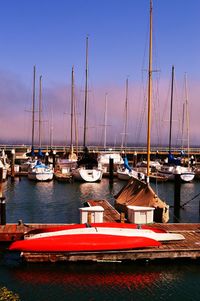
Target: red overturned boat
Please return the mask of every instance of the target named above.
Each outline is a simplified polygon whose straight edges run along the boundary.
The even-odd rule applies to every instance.
[[[78,224],[63,226],[53,227],[49,229],[40,229],[40,232],[35,233],[31,231],[26,234],[24,240],[20,240],[12,243],[9,248],[10,251],[31,252],[75,252],[98,251],[111,251],[116,250],[139,249],[143,248],[156,247],[160,246],[160,241],[178,240],[185,239],[181,234],[168,233],[159,229],[146,226],[146,227],[138,230],[137,225],[129,224],[107,223],[101,223],[99,224],[90,224],[92,225]]]
[[[153,247],[161,246],[159,242],[153,239],[141,237],[134,237],[116,236],[104,234],[68,234],[70,235],[53,236],[49,237],[39,238],[24,240],[17,241],[11,244],[9,248],[10,251],[33,252],[73,252],[96,251],[103,251],[118,250],[133,249]]]

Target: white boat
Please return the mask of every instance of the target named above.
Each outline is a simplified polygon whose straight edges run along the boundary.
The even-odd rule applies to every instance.
[[[109,173],[109,169],[110,159],[114,160],[113,161],[113,171],[116,172],[120,167],[122,168],[124,164],[124,162],[122,156],[121,157],[120,153],[112,151],[108,151],[110,152],[101,152],[98,156],[97,160],[100,166],[102,167],[103,171],[103,175],[105,175]]]
[[[30,165],[28,171],[28,179],[36,181],[49,181],[53,179],[54,172],[52,167],[46,165],[39,161],[37,161],[37,162],[34,166]]]
[[[195,175],[195,172],[189,167],[177,166],[176,171],[177,172],[179,173],[180,171],[180,176],[182,181],[185,182],[190,182],[194,179]]]
[[[73,178],[76,180],[87,182],[94,182],[101,181],[103,172],[102,168],[99,165],[97,161],[89,151],[86,145],[87,145],[86,141],[87,127],[87,113],[88,93],[88,36],[86,39],[86,68],[85,95],[85,99],[84,120],[84,128],[83,145],[84,151],[83,149],[83,154],[81,159],[77,161],[77,168],[73,169],[72,172]]]
[[[96,182],[101,181],[103,173],[102,169],[97,167],[89,168],[83,166],[72,170],[72,174],[74,179],[79,181],[90,182]]]
[[[180,179],[181,177],[182,182],[190,182],[194,179],[195,175],[195,172],[189,167],[179,166],[163,165],[158,172],[158,174],[163,176],[167,177],[168,180],[174,181],[175,177],[176,174],[180,174]]]

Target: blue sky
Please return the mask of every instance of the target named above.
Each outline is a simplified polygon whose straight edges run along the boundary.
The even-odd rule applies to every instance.
[[[45,105],[53,108],[54,116],[54,137],[62,140],[68,139],[66,125],[66,134],[63,127],[67,122],[63,112],[69,111],[71,69],[73,64],[75,69],[75,78],[80,116],[82,111],[83,99],[85,59],[85,41],[87,34],[89,38],[89,87],[93,117],[91,121],[92,127],[95,119],[101,125],[103,121],[104,95],[108,91],[109,99],[109,107],[110,126],[108,130],[108,141],[113,136],[113,132],[123,132],[123,114],[125,82],[127,76],[129,76],[130,88],[130,106],[138,108],[131,113],[135,123],[129,121],[130,133],[129,138],[130,142],[136,142],[133,133],[137,127],[136,120],[140,114],[139,107],[142,102],[140,98],[142,70],[147,69],[148,50],[149,0],[29,0],[0,0],[0,101],[1,107],[5,106],[4,114],[0,113],[0,121],[3,125],[0,131],[0,137],[5,140],[19,137],[23,140],[29,139],[29,123],[30,116],[25,112],[26,108],[30,107],[32,94],[32,75],[33,65],[36,65],[37,77],[42,74],[43,78],[44,100]],[[160,94],[160,100],[162,109],[167,98],[170,79],[171,65],[175,65],[177,85],[181,95],[184,73],[187,72],[191,109],[191,122],[190,127],[192,143],[198,143],[198,116],[197,112],[199,108],[197,93],[200,94],[198,90],[198,83],[200,79],[200,41],[199,34],[200,22],[199,18],[200,0],[153,0],[153,61],[154,69],[159,71],[154,73],[155,80],[159,80],[161,89]],[[141,140],[145,142],[145,127],[142,128]],[[89,137],[93,141],[93,136],[101,138],[102,134],[95,135],[94,130]],[[13,117],[11,123],[8,115],[10,111]],[[23,133],[25,127],[27,132]],[[114,139],[120,141],[119,137]]]

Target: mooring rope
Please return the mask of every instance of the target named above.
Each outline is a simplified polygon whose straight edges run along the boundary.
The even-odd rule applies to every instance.
[[[200,195],[200,192],[197,194],[191,199],[182,204],[181,207],[183,207],[190,202]]]

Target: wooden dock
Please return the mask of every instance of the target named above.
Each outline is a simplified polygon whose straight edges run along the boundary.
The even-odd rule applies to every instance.
[[[21,253],[21,259],[26,262],[57,262],[84,261],[107,262],[120,262],[141,260],[172,259],[180,259],[184,258],[191,259],[196,259],[200,258],[200,224],[179,223],[159,224],[161,223],[152,225],[155,227],[166,230],[172,233],[177,233],[182,234],[185,238],[185,240],[162,243],[161,246],[155,248],[127,250],[120,251],[94,252],[66,252],[44,253],[33,253],[25,252]],[[0,243],[1,251],[6,249],[11,242],[23,238],[24,233],[32,229],[47,228],[56,225],[48,224],[26,224],[21,223],[17,224],[8,224],[0,227]],[[107,201],[101,200],[89,200],[87,203],[88,206],[102,206],[104,209],[104,222],[116,222],[120,223],[120,215]]]

